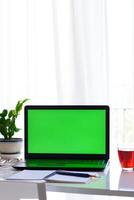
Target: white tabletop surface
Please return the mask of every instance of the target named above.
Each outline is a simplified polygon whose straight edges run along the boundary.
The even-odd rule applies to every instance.
[[[117,159],[111,160],[111,161],[108,168],[104,171],[106,172],[101,172],[97,173],[101,176],[98,178],[94,178],[87,184],[63,184],[51,183],[47,183],[47,189],[51,191],[63,192],[72,193],[89,194],[106,195],[119,196],[123,196],[134,197],[134,171],[128,172],[122,170],[120,166],[120,164],[117,157],[115,158]]]
[[[111,160],[109,167],[104,171],[106,172],[100,172],[98,173],[100,177],[96,178],[92,178],[92,180],[87,184],[75,184],[55,183],[46,183],[47,189],[47,191],[60,192],[70,193],[87,194],[107,195],[120,196],[125,196],[134,197],[134,172],[130,172],[122,171],[122,170],[119,163],[117,158],[113,160]],[[4,164],[0,169],[0,181],[1,183],[6,181],[6,177],[17,172],[11,167],[7,165],[9,164]]]

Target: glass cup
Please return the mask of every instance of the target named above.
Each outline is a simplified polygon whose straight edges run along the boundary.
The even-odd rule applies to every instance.
[[[118,155],[120,163],[121,166],[123,170],[129,171],[133,171],[134,167],[134,146],[125,146],[121,145],[123,146],[118,146]]]

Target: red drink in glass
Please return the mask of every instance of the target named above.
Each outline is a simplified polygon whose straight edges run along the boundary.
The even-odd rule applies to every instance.
[[[132,169],[134,168],[134,147],[133,149],[129,148],[118,148],[118,154],[120,162],[122,168],[127,170]]]

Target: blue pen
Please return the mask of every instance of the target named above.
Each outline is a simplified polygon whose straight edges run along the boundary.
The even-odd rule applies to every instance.
[[[94,177],[98,177],[96,175],[88,174],[76,172],[62,171],[58,170],[57,169],[56,174],[70,176],[81,177],[85,178]]]

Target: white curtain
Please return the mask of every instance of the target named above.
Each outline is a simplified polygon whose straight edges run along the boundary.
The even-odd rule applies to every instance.
[[[134,0],[107,0],[107,19],[108,41],[108,49],[109,71],[109,75],[110,73],[109,80],[109,92],[110,90],[109,96],[110,104],[112,109],[112,121],[111,125],[112,129],[111,133],[111,145],[113,146],[118,143],[134,143],[134,125],[133,121],[134,117],[134,62],[134,6]]]
[[[54,10],[55,16],[54,21],[57,26],[55,28],[56,34],[55,38],[56,42],[57,61],[56,63],[58,87],[59,91],[59,103],[66,104],[106,104],[108,100],[107,97],[108,97],[107,90],[108,90],[107,77],[108,72],[106,56],[106,30],[105,1],[103,0],[102,1],[96,0],[97,1],[89,0],[70,0],[65,1],[59,0],[54,2]]]
[[[0,106],[2,107],[7,105],[12,106],[18,100],[26,97],[31,99],[30,103],[40,103],[45,104],[47,103],[52,104],[57,102],[57,97],[55,71],[55,60],[54,39],[53,24],[52,5],[52,1],[48,1],[22,0],[0,0],[0,65],[1,75],[0,84],[1,98],[1,102]]]
[[[133,69],[134,63],[134,24],[134,1],[132,0],[109,0],[107,1],[107,5],[108,39],[109,58],[110,78],[110,100],[112,107],[119,108],[132,108],[134,105],[134,67]]]
[[[106,21],[105,17],[105,0],[55,0],[0,0],[0,64],[1,76],[0,80],[1,102],[0,107],[2,108],[7,105],[11,106],[15,104],[17,100],[25,97],[30,98],[29,104],[106,104],[108,100],[107,95],[108,88],[107,79],[108,69],[107,71],[106,40],[106,29],[105,25]]]

